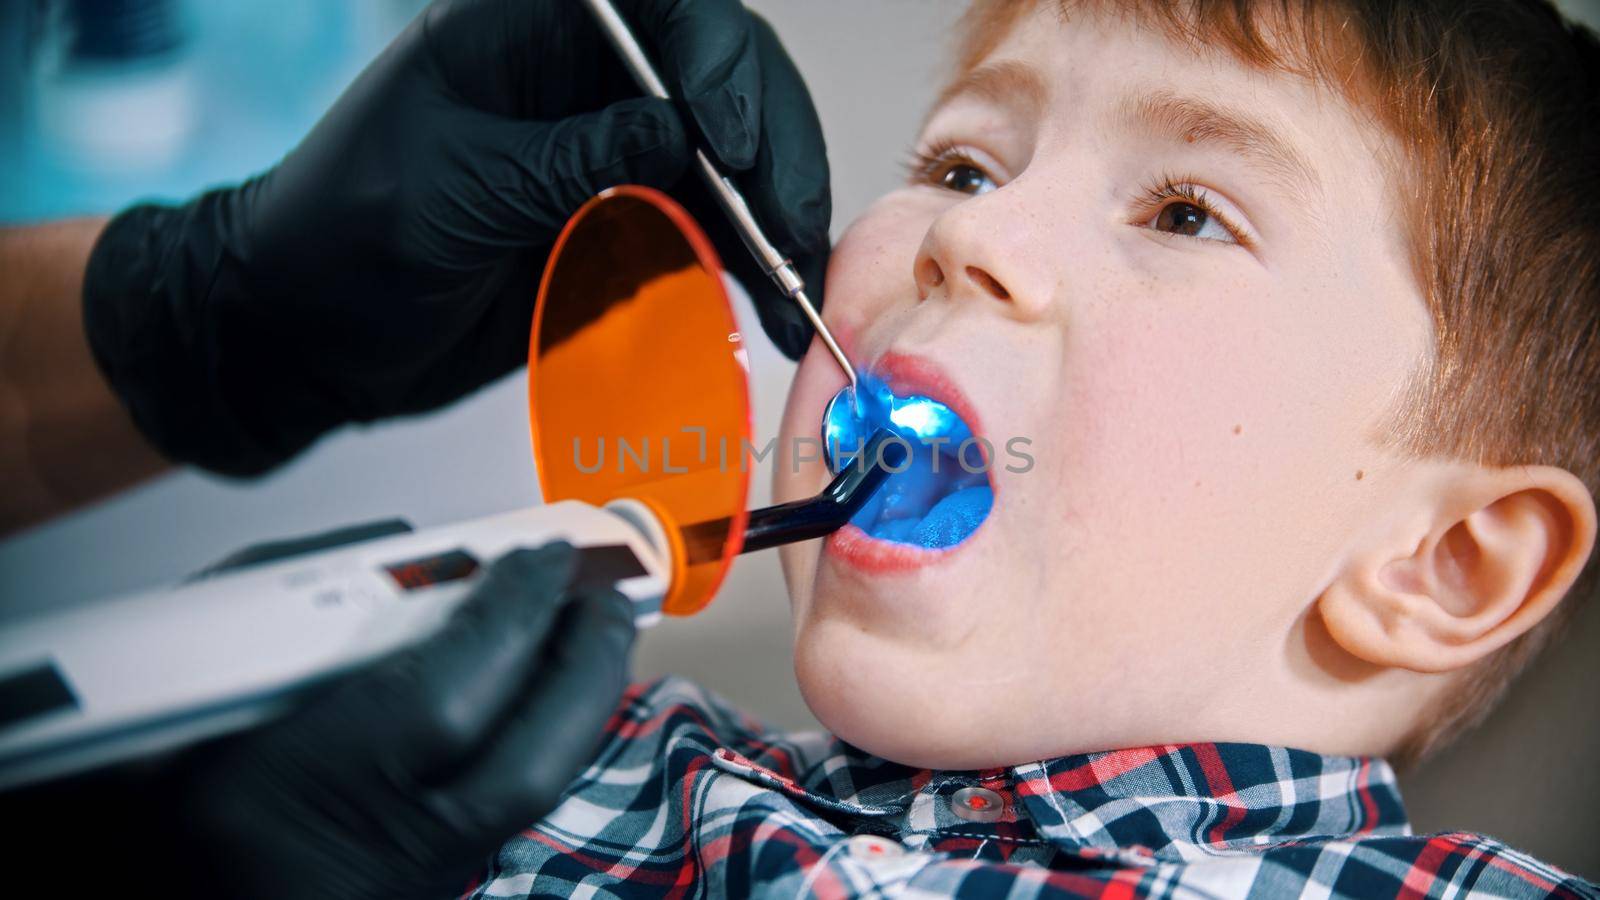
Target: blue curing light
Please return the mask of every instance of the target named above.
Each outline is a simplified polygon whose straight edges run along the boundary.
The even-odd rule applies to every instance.
[[[988,459],[975,452],[960,452],[973,436],[969,425],[945,404],[922,395],[896,396],[878,376],[861,372],[856,402],[852,403],[848,386],[833,398],[825,411],[822,431],[827,465],[836,474],[859,458],[869,436],[883,428],[905,441],[911,455],[850,522],[876,538],[937,550],[960,543],[976,530],[992,508],[993,490],[988,477]]]

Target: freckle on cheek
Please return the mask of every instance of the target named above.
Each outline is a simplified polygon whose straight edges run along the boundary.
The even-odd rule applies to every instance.
[[[1242,425],[1236,424],[1233,428],[1233,434],[1237,436],[1242,433]]]
[[[1355,478],[1358,482],[1364,478],[1364,470],[1358,470],[1355,474]]]

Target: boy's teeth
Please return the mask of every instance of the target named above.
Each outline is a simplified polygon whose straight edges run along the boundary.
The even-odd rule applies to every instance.
[[[911,466],[898,478],[891,480],[890,487],[896,492],[885,504],[885,517],[923,516],[946,493],[949,480],[949,460],[940,460],[939,473],[933,473],[931,455],[924,452],[919,452],[914,456]]]
[[[879,516],[880,520],[888,520],[903,519],[920,516],[925,506],[914,499],[896,485],[891,482],[887,492],[888,496],[884,498]]]
[[[851,522],[861,529],[870,533],[872,525],[878,521],[881,516],[886,496],[890,493],[889,487],[885,485],[875,492],[865,505],[852,517]]]
[[[988,478],[985,469],[981,467],[970,471],[956,458],[949,458],[947,463],[955,477],[956,483],[962,487],[988,483]]]

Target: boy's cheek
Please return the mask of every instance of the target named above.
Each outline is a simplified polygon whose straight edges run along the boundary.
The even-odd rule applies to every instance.
[[[881,316],[917,301],[917,291],[912,269],[923,240],[941,205],[932,199],[916,197],[912,191],[901,190],[880,199],[850,225],[831,253],[826,279],[827,291],[823,314],[829,325],[857,333],[867,328]]]
[[[1208,303],[1201,314],[1176,304],[1100,325],[1093,349],[1081,347],[1068,366],[1066,408],[1073,411],[1062,424],[1062,520],[1074,524],[1097,550],[1085,554],[1093,569],[1141,574],[1121,586],[1119,600],[1131,622],[1170,622],[1174,641],[1217,622],[1222,611],[1238,612],[1240,605],[1279,603],[1307,588],[1306,576],[1323,568],[1317,558],[1337,542],[1340,494],[1320,489],[1335,480],[1351,453],[1352,435],[1329,407],[1350,389],[1336,374],[1316,364],[1312,350],[1286,338],[1261,305],[1230,312]],[[1277,560],[1271,568],[1254,564],[1261,559]]]

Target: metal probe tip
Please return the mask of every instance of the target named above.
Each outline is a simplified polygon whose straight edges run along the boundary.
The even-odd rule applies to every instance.
[[[858,377],[851,363],[838,344],[807,296],[803,288],[794,291],[793,297],[813,326],[828,351],[842,368],[850,383],[852,404],[854,405],[859,387]]]

